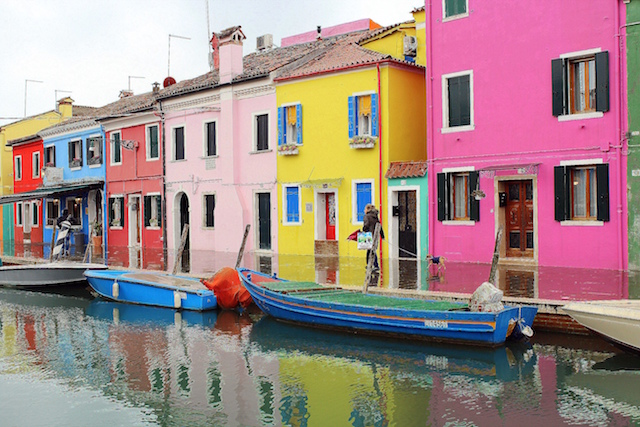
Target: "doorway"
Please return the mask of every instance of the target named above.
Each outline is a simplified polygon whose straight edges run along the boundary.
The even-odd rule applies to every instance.
[[[262,250],[271,250],[271,193],[256,193],[258,231],[258,247]]]
[[[184,226],[190,223],[189,218],[189,202],[187,197],[185,193],[182,193],[180,197],[180,225],[178,233],[179,238],[176,243],[180,246],[182,233]],[[186,238],[180,262],[181,262],[181,266],[182,272],[190,272],[190,236],[191,230],[189,229]]]
[[[398,244],[399,252],[398,256],[401,258],[417,258],[417,228],[416,205],[417,200],[416,191],[398,191],[398,198],[397,210],[398,220]]]
[[[140,195],[129,195],[128,200],[128,214],[129,236],[129,264],[131,268],[140,268],[142,264],[141,246],[141,205],[140,201],[141,197]]]
[[[520,257],[533,258],[534,254],[534,213],[533,184],[533,180],[519,180],[517,181],[505,181],[505,188],[506,197],[505,210],[506,252],[506,257]]]

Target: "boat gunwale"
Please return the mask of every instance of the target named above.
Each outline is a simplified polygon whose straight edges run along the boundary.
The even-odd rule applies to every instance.
[[[213,291],[208,289],[197,279],[184,276],[175,276],[191,281],[196,282],[202,285],[203,289],[198,289],[149,281],[148,280],[123,277],[123,276],[134,272],[128,270],[122,271],[114,271],[112,270],[106,271],[99,270],[95,273],[88,271],[84,273],[85,277],[101,280],[111,281],[119,283],[127,283],[135,285],[141,285],[149,287],[160,288],[168,290],[177,291],[195,294],[201,297],[210,296],[216,296]],[[118,302],[122,300],[114,300]]]

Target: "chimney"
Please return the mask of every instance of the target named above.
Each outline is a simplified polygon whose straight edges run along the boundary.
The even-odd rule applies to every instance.
[[[69,97],[65,97],[65,98],[59,100],[58,103],[57,109],[59,113],[60,113],[62,117],[67,118],[72,116],[72,109],[73,99]]]
[[[154,82],[152,85],[152,93],[154,94],[158,94],[160,89],[159,88],[160,84],[158,82]]]
[[[243,72],[243,40],[246,38],[241,30],[240,25],[223,31],[219,36],[220,41],[219,46],[219,62],[220,84],[228,83]]]
[[[316,40],[318,40],[322,39],[321,32],[321,27],[319,24],[317,27],[317,31]]]
[[[122,99],[128,97],[133,96],[133,91],[128,89],[126,90],[121,90],[119,94],[119,98]]]
[[[214,70],[218,70],[219,68],[219,39],[216,33],[214,32],[212,37],[210,41],[212,49],[210,60],[210,67],[212,71]]]

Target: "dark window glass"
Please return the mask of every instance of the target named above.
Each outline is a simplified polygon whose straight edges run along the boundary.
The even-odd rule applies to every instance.
[[[257,151],[261,151],[268,150],[268,115],[264,114],[265,115],[260,115],[256,116],[257,124],[256,122],[257,130]]]
[[[174,128],[174,146],[175,160],[181,160],[185,159],[184,140],[184,127]]]
[[[216,122],[206,123],[206,136],[207,140],[206,151],[206,156],[213,156],[217,155],[216,126]]]
[[[205,215],[205,222],[206,220],[205,227],[214,227],[214,221],[215,199],[215,195],[205,195],[206,210]]]
[[[463,126],[470,125],[470,75],[462,75],[464,76],[453,77],[448,79],[449,115],[449,127]]]

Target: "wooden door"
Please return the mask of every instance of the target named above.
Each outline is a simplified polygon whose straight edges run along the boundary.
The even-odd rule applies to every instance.
[[[506,184],[506,193],[507,197],[506,206],[506,225],[507,247],[506,255],[509,257],[533,257],[534,243],[534,225],[533,202],[533,184],[531,180],[523,181],[511,181]]]
[[[325,211],[326,233],[326,240],[335,240],[335,193],[325,193]]]
[[[260,249],[269,250],[271,249],[271,214],[270,200],[271,196],[270,193],[257,193],[258,203],[258,233],[259,247]]]

